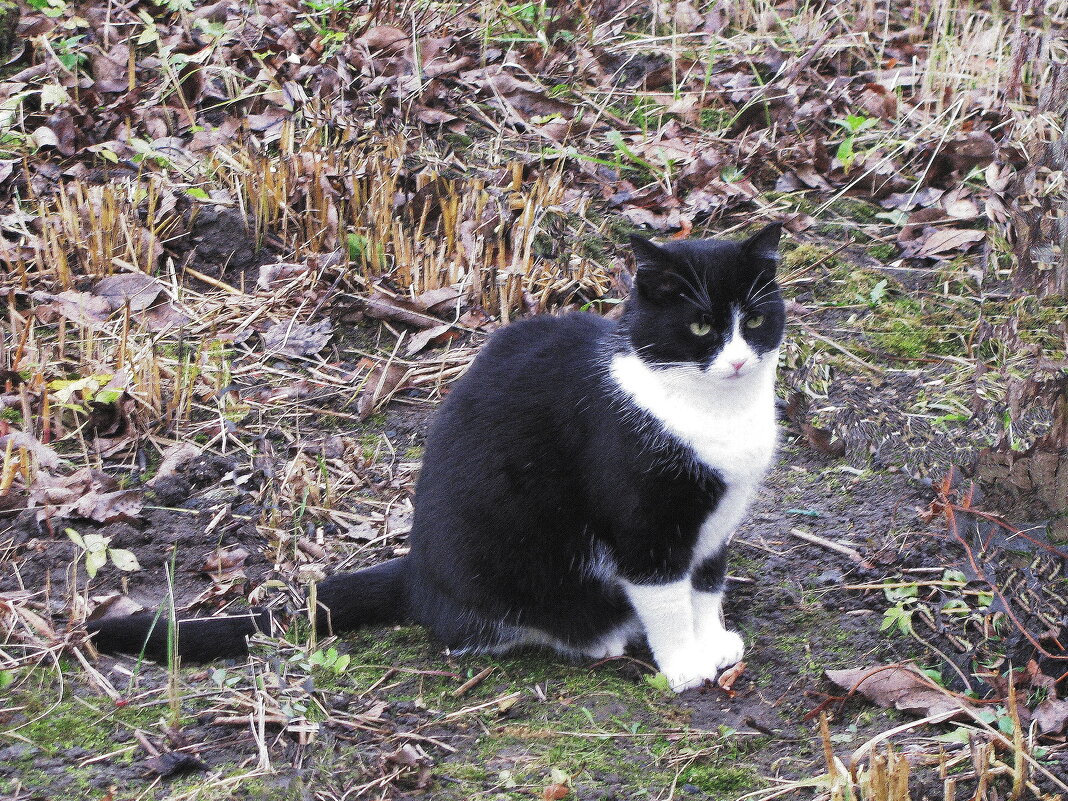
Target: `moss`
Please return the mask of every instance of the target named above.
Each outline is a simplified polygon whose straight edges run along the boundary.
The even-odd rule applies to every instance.
[[[705,108],[700,110],[699,121],[700,127],[706,130],[715,131],[726,130],[734,120],[735,114],[725,109],[715,108]]]
[[[882,208],[858,199],[843,197],[830,204],[828,209],[851,220],[862,222],[871,222],[877,220],[877,215],[882,212]]]
[[[808,267],[821,262],[828,269],[834,269],[843,264],[839,258],[831,256],[832,249],[822,246],[809,243],[802,243],[785,252],[782,259],[783,266],[791,270]]]
[[[760,787],[762,783],[754,771],[747,767],[694,764],[685,769],[679,777],[679,783],[693,785],[713,799],[734,799],[746,792]]]
[[[897,247],[890,243],[881,243],[867,247],[867,253],[874,259],[881,262],[887,261],[893,258],[897,252]]]

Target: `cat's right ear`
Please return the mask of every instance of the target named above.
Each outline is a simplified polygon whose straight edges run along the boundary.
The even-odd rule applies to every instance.
[[[629,238],[636,265],[635,279],[634,283],[639,295],[654,303],[665,303],[677,297],[683,288],[683,282],[671,254],[654,243],[633,233]]]

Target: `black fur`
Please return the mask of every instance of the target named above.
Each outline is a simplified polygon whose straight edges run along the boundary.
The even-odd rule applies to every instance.
[[[318,585],[318,628],[324,632],[412,619],[424,625],[451,649],[508,647],[530,626],[579,651],[634,615],[618,582],[607,580],[593,568],[608,557],[620,576],[635,583],[676,580],[688,571],[698,529],[724,492],[720,475],[701,465],[621,395],[607,374],[613,353],[634,349],[651,365],[709,364],[720,348],[732,305],[765,320],[743,334],[758,353],[780,345],[785,311],[774,278],[778,226],[770,226],[744,242],[714,240],[682,241],[658,246],[636,237],[632,242],[638,266],[635,291],[619,324],[588,314],[532,318],[509,326],[494,335],[439,409],[425,448],[408,555],[352,574],[338,575]],[[225,634],[183,622],[179,640],[183,657],[200,659],[241,653],[253,625],[246,618],[244,628],[232,625]],[[144,616],[94,624],[97,644],[104,650],[138,652],[145,633]],[[700,589],[722,589],[726,564],[721,552],[712,556],[694,573]],[[715,334],[697,338],[689,328],[695,322],[711,325]]]

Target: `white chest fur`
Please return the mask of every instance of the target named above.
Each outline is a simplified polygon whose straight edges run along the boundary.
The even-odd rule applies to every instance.
[[[688,448],[697,460],[718,472],[726,484],[726,493],[702,526],[694,554],[694,565],[720,548],[744,515],[773,457],[777,440],[774,386],[777,352],[768,352],[740,378],[726,379],[712,375],[696,367],[652,369],[634,353],[616,355],[611,364],[611,376],[629,399],[656,419],[666,432]]]

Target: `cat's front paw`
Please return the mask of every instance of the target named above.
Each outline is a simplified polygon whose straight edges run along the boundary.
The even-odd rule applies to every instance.
[[[717,668],[698,647],[692,647],[687,650],[662,659],[658,659],[658,666],[666,678],[672,690],[677,693],[699,686],[706,680],[713,680],[717,674]]]
[[[733,665],[740,661],[744,653],[744,644],[741,637],[735,632],[721,628],[716,631],[708,633],[698,639],[699,648],[706,662],[714,666],[717,671]]]

